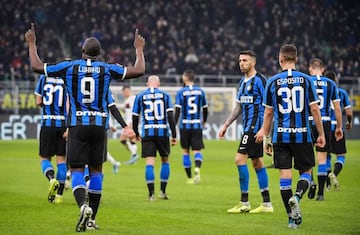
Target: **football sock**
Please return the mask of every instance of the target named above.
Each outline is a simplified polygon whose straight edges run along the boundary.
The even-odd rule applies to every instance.
[[[51,160],[45,159],[41,161],[41,166],[43,174],[49,179],[47,180],[50,180],[54,178],[55,178],[55,173],[52,165],[50,161]]]
[[[240,188],[241,192],[248,192],[249,190],[249,173],[247,165],[246,164],[244,165],[239,165],[237,166],[238,170],[239,178]]]
[[[63,193],[64,188],[65,184],[66,177],[67,167],[65,162],[61,163],[58,163],[57,166],[57,175],[56,177],[59,183],[60,184],[58,189],[57,192],[58,195],[62,195]]]
[[[76,201],[79,208],[85,203],[86,203],[86,184],[84,178],[84,173],[80,171],[72,171],[71,174],[72,183],[73,193],[74,196]]]
[[[151,165],[146,165],[145,176],[145,178],[146,180],[149,193],[149,195],[150,197],[153,193],[154,195],[154,182],[155,178],[154,173],[154,167]]]
[[[293,196],[292,189],[291,190],[292,179],[284,178],[280,178],[280,191],[284,206],[285,206],[286,211],[288,214],[291,213],[291,209],[288,203],[289,199]]]
[[[201,164],[202,164],[203,157],[201,152],[198,152],[194,154],[194,157],[195,167],[201,168]]]
[[[91,173],[90,176],[90,182],[88,191],[89,201],[89,206],[92,208],[93,212],[92,219],[95,219],[99,206],[100,201],[102,192],[102,188],[103,174],[101,173]]]
[[[318,186],[319,184],[318,191],[318,195],[324,195],[324,189],[327,176],[326,165],[327,164],[319,164],[318,167]]]
[[[164,162],[163,164],[162,162],[162,165],[160,173],[161,189],[161,191],[165,193],[167,183],[169,178],[170,172],[170,167],[168,162]]]
[[[107,160],[113,165],[117,164],[115,163],[117,162],[109,152],[107,152],[107,159],[105,160]]]
[[[192,177],[191,168],[191,162],[190,155],[188,154],[183,154],[183,164],[187,177],[190,178]]]
[[[302,197],[305,193],[309,187],[311,180],[311,175],[308,173],[302,173],[300,176],[300,178],[297,184],[296,190],[296,194],[300,200]]]
[[[337,157],[337,161],[335,162],[334,169],[334,174],[337,176],[341,171],[345,162],[345,156],[341,155]]]

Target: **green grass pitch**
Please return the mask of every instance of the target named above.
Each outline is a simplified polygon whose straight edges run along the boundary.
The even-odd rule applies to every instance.
[[[185,185],[185,173],[182,167],[182,152],[179,145],[173,147],[170,159],[171,171],[167,191],[171,200],[147,202],[147,190],[145,182],[144,160],[140,159],[135,165],[122,165],[117,175],[113,175],[110,163],[104,163],[104,179],[102,199],[96,222],[102,227],[97,231],[86,231],[95,234],[136,234],[140,235],[179,234],[225,234],[360,234],[360,147],[360,141],[347,141],[348,151],[344,168],[339,178],[341,188],[340,192],[331,191],[325,193],[325,201],[320,202],[308,199],[305,195],[301,202],[303,224],[296,230],[287,229],[287,218],[279,192],[279,175],[277,169],[268,169],[271,199],[275,210],[273,214],[227,214],[226,210],[238,203],[240,195],[237,171],[234,160],[237,142],[220,140],[222,141],[205,141],[204,159],[201,171],[201,185]],[[38,140],[27,140],[25,141],[0,141],[0,234],[74,234],[79,211],[70,190],[64,192],[64,203],[60,205],[47,203],[48,182],[41,172],[38,155]],[[255,173],[248,161],[250,176],[250,190],[249,199],[253,209],[261,203],[261,196],[259,191]],[[109,140],[109,150],[114,157],[122,162],[129,160],[129,154],[117,140]],[[158,158],[155,166],[156,192],[159,192],[159,179],[160,161]],[[264,156],[267,165],[271,164],[271,157]],[[298,175],[294,171],[293,190]]]

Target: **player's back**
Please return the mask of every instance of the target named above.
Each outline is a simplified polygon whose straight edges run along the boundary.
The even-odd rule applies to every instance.
[[[67,98],[65,85],[63,80],[61,78],[51,77],[46,77],[45,75],[41,75],[39,79],[34,93],[42,98],[42,115],[41,126],[47,126],[62,127],[66,126],[66,118],[67,114],[66,107]]]
[[[207,107],[207,102],[205,93],[203,89],[197,86],[188,85],[190,86],[185,86],[178,91],[176,95],[176,99],[175,106],[181,108],[181,113],[179,129],[202,129],[202,108]]]
[[[320,101],[319,106],[322,118],[323,121],[327,121],[331,120],[331,110],[332,102],[340,100],[335,82],[334,82],[328,78],[323,76],[315,75],[317,76],[312,76],[313,82],[316,89],[316,91]],[[315,125],[315,124],[312,120],[312,124]]]
[[[46,70],[47,74],[61,76],[64,80],[69,96],[70,106],[68,126],[85,125],[91,125],[102,126],[108,128],[108,124],[107,120],[108,116],[108,105],[107,98],[110,82],[112,78],[124,78],[126,71],[124,67],[114,64],[109,64],[99,61],[80,59],[82,60],[66,61],[53,65],[47,65]]]
[[[298,71],[289,69],[277,74],[268,80],[265,94],[264,103],[268,108],[273,108],[274,114],[274,126],[273,143],[311,143],[312,141],[310,127],[308,119],[310,112],[310,105],[318,102],[318,101],[315,89],[312,79],[307,75]]]
[[[136,95],[133,110],[133,114],[142,115],[142,137],[152,137],[150,136],[169,137],[168,118],[167,112],[173,110],[171,99],[170,95],[164,91],[157,88],[148,88],[148,89]]]

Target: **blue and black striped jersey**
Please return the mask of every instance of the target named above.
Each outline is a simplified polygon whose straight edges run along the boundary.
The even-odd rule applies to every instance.
[[[274,113],[273,128],[273,143],[312,143],[310,124],[308,120],[310,113],[310,105],[319,102],[312,79],[311,77],[298,71],[289,69],[279,73],[270,78],[267,82],[264,98],[264,105],[269,108],[272,108]]]
[[[137,95],[134,102],[133,115],[140,116],[141,113],[142,121],[142,128],[141,137],[155,137],[153,136],[162,137],[169,137],[168,116],[167,112],[173,111],[173,106],[171,100],[171,98],[169,94],[157,88],[149,88],[144,91],[138,94]]]
[[[179,107],[181,110],[181,116],[179,126],[180,129],[202,129],[202,123],[203,119],[202,114],[202,108],[207,107],[207,103],[206,96],[204,90],[199,87],[189,85],[191,86],[185,86],[178,91],[176,95],[175,107]]]
[[[66,116],[67,118],[66,103],[67,99],[66,90],[64,82],[61,78],[51,77],[46,77],[45,75],[41,75],[39,79],[34,93],[38,96],[42,97],[42,115],[41,126],[52,127],[66,127]]]
[[[338,88],[338,93],[340,98],[340,102],[341,110],[346,109],[352,108],[351,107],[351,102],[349,98],[348,94],[346,90],[342,88]],[[331,129],[334,130],[335,130],[337,124],[335,114],[334,108],[332,105],[331,114]]]
[[[259,73],[256,73],[255,76],[246,79],[244,76],[241,80],[240,79],[238,93],[236,102],[237,102],[241,105],[242,115],[242,119],[244,130],[245,132],[249,132],[256,133],[261,127],[263,123],[264,106],[262,104],[265,86],[266,86],[266,77]]]
[[[46,76],[55,76],[64,78],[65,83],[69,97],[70,105],[68,123],[69,126],[90,125],[102,126],[103,127],[108,128],[108,100],[107,102],[110,82],[112,78],[119,79],[123,79],[126,74],[126,67],[116,64],[109,64],[99,61],[93,61],[89,59],[86,60],[82,59],[80,60],[70,61],[66,61],[53,65],[49,65],[45,64],[44,69]]]
[[[319,106],[323,122],[330,121],[331,119],[331,110],[332,102],[339,102],[340,100],[338,93],[338,90],[335,82],[328,78],[323,76],[315,75],[317,76],[311,76],[312,79],[317,93],[317,95],[320,101]],[[310,120],[312,125],[315,125],[315,123],[311,115],[308,120]]]

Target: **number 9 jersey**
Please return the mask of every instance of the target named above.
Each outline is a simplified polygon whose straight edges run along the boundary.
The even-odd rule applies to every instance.
[[[308,75],[297,71],[289,69],[277,74],[269,79],[266,86],[263,104],[268,108],[272,108],[274,112],[274,116],[273,139],[272,138],[273,143],[312,143],[310,124],[308,120],[310,115],[310,105],[319,102],[313,82],[312,78]]]
[[[68,126],[100,126],[108,129],[108,95],[110,82],[112,78],[119,79],[124,79],[126,74],[126,67],[116,64],[109,64],[99,61],[95,61],[88,59],[79,59],[81,60],[66,61],[51,65],[45,64],[44,66],[45,76],[60,77],[64,80],[67,91],[69,95],[69,106]]]

